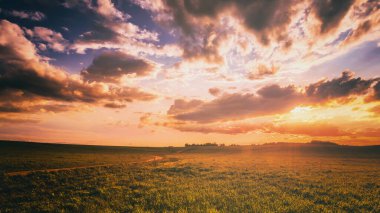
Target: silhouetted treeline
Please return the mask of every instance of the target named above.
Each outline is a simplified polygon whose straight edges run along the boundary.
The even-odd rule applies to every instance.
[[[190,144],[186,143],[185,146],[185,147],[198,146],[218,146],[218,144],[216,143],[211,143],[197,144]],[[224,144],[220,144],[219,146],[224,146]]]

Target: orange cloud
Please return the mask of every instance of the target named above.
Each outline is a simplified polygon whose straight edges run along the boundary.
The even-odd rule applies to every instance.
[[[310,84],[302,90],[298,89],[294,86],[281,87],[278,85],[270,85],[260,88],[255,94],[249,93],[242,94],[238,93],[228,94],[224,94],[210,101],[194,100],[186,100],[178,99],[171,106],[167,113],[170,118],[181,121],[192,121],[202,123],[208,123],[234,120],[238,120],[268,115],[280,114],[288,112],[297,106],[304,105],[319,105],[327,103],[331,101],[341,101],[349,102],[351,97],[363,96],[372,97],[373,90],[376,98],[379,82],[378,78],[365,80],[359,77],[355,78],[353,72],[348,71],[344,71],[340,77],[330,80],[325,80]]]
[[[261,79],[267,76],[273,75],[277,73],[279,69],[279,67],[277,67],[272,64],[271,67],[269,67],[263,64],[259,64],[257,68],[254,72],[250,72],[248,75],[248,79],[253,80]]]
[[[208,88],[210,89],[208,90],[210,94],[214,96],[218,96],[221,92],[222,91],[218,88],[214,88],[216,87],[212,88]]]
[[[375,114],[376,115],[380,115],[380,105],[376,105],[378,106],[373,107],[370,109],[368,111]]]
[[[27,29],[26,32],[28,36],[32,37],[38,41],[40,42],[44,42],[45,44],[41,43],[39,44],[40,50],[46,50],[46,46],[53,50],[58,52],[62,52],[65,51],[66,47],[68,46],[68,42],[67,40],[63,38],[62,34],[54,31],[50,29],[43,27],[35,27],[31,30]]]
[[[185,122],[168,122],[166,123],[155,123],[155,125],[164,126],[176,129],[180,131],[188,132],[213,133],[225,134],[232,135],[243,134],[252,132],[273,133],[281,134],[304,135],[314,137],[330,137],[353,136],[364,136],[368,135],[368,131],[363,131],[355,133],[354,132],[341,129],[341,127],[323,122],[309,122],[287,123],[280,123],[278,124],[265,122],[251,123],[228,123],[208,124],[204,124],[200,125],[195,123]]]

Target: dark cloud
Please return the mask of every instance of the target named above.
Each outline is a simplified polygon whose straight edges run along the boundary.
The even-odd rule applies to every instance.
[[[183,57],[191,59],[196,58],[200,58],[205,59],[210,62],[219,63],[223,62],[223,57],[219,55],[218,48],[223,40],[231,33],[229,29],[215,21],[217,18],[225,13],[231,14],[241,21],[244,27],[250,32],[256,35],[258,41],[262,44],[267,45],[273,40],[278,41],[283,40],[287,40],[287,29],[294,11],[293,7],[303,0],[297,0],[283,1],[279,0],[271,1],[260,0],[256,1],[238,0],[212,0],[208,1],[190,0],[164,0],[164,9],[158,15],[156,19],[163,25],[172,29],[179,29],[179,36],[180,44],[183,49]],[[168,18],[163,18],[162,14],[166,14]]]
[[[353,8],[355,16],[362,18],[367,18],[374,13],[380,9],[380,5],[378,1],[379,0],[369,0],[362,2],[362,4]]]
[[[33,21],[41,21],[45,19],[46,18],[45,14],[39,11],[24,11],[10,10],[12,11],[1,9],[0,7],[0,13],[2,13],[6,15],[7,16],[11,16],[16,17],[22,19],[29,19]]]
[[[121,52],[107,52],[103,53],[95,58],[90,66],[85,70],[81,72],[81,74],[85,80],[92,82],[92,81],[105,82],[118,82],[123,75],[133,74],[137,76],[145,76],[150,74],[154,68],[152,64],[146,60],[134,57]]]
[[[239,8],[238,12],[242,14],[242,18],[246,26],[258,35],[259,41],[265,45],[269,43],[271,39],[279,40],[287,36],[282,33],[287,32],[287,26],[290,22],[293,14],[292,7],[297,5],[296,4],[301,1],[280,1],[282,0],[274,1],[253,1],[247,4],[247,1],[241,0],[237,6]]]
[[[373,101],[374,100],[380,100],[380,79],[375,85],[373,89],[374,89]]]
[[[28,113],[49,112],[58,112],[73,111],[78,110],[78,107],[74,105],[70,104],[61,104],[57,103],[57,104],[53,103],[47,104],[39,104],[39,102],[35,103],[30,101],[24,100],[23,102],[5,103],[0,103],[0,112],[7,113]]]
[[[184,34],[191,35],[198,32],[195,27],[198,24],[203,22],[194,21],[193,23],[192,19],[197,18],[209,17],[214,19],[219,15],[227,10],[233,12],[234,16],[242,20],[245,26],[250,30],[258,35],[260,41],[267,45],[272,37],[277,39],[273,32],[282,33],[281,30],[283,30],[290,21],[293,12],[291,8],[301,1],[288,1],[286,2],[278,0],[272,1],[264,1],[260,0],[256,1],[238,0],[218,0],[204,1],[184,0],[180,1],[166,0],[166,8],[172,15],[174,23],[183,30]]]
[[[354,78],[354,73],[350,71],[344,71],[341,76],[341,77],[330,80],[323,80],[316,83],[311,84],[306,87],[306,95],[309,97],[318,101],[324,101],[332,99],[343,98],[348,97],[352,95],[360,95],[367,94],[371,86],[374,82],[379,79],[373,79],[365,80],[359,77]]]
[[[353,0],[315,0],[312,8],[315,13],[317,17],[321,22],[320,31],[321,34],[327,33],[332,30],[338,27],[341,21],[345,16],[354,2],[356,2]]]
[[[51,103],[44,106],[40,105],[40,101],[46,100],[58,102],[78,102],[92,104],[96,104],[104,102],[119,102],[146,101],[154,99],[154,95],[142,91],[137,88],[112,86],[102,83],[87,83],[79,79],[73,78],[63,71],[52,66],[45,62],[41,61],[40,57],[36,54],[34,45],[24,37],[23,32],[18,26],[7,21],[0,21],[0,36],[0,109],[4,112],[29,112],[36,111],[36,107],[47,111],[61,111],[61,109],[67,109],[64,105],[60,105],[56,103]]]
[[[0,123],[10,123],[14,124],[27,123],[37,123],[40,121],[35,119],[19,118],[10,118],[0,117]]]
[[[26,110],[18,106],[16,106],[10,103],[2,103],[4,104],[0,104],[0,112],[5,112],[14,113],[23,112]]]
[[[92,43],[116,41],[118,38],[118,33],[101,23],[94,22],[90,29],[90,31],[85,32],[79,36],[79,38],[76,42],[83,43]]]
[[[95,45],[93,44],[103,45],[107,43],[119,43],[120,37],[122,36],[117,30],[114,26],[119,24],[123,22],[123,20],[111,16],[113,15],[106,16],[101,14],[96,10],[98,6],[98,1],[89,2],[86,4],[74,1],[70,3],[67,3],[66,7],[70,8],[72,10],[78,10],[82,13],[86,14],[86,17],[90,17],[92,19],[86,23],[86,27],[75,41],[71,48],[76,49],[78,45]],[[83,52],[85,50],[76,50],[79,52]],[[94,47],[95,49],[98,47]]]
[[[273,84],[275,85],[269,85],[262,88],[257,91],[257,95],[258,94],[263,97],[268,98],[280,98],[287,97],[296,96],[298,92],[297,92],[295,87],[294,86],[280,87],[279,85]]]
[[[91,20],[87,20],[86,25],[79,37],[75,39],[71,47],[71,48],[79,53],[83,53],[88,49],[99,49],[103,48],[114,49],[126,49],[131,46],[136,47],[128,52],[148,52],[152,54],[158,53],[163,47],[154,45],[158,40],[158,34],[149,30],[141,28],[133,23],[129,22],[130,16],[124,12],[119,10],[111,0],[98,0],[96,1],[89,1],[81,2],[74,1],[66,4],[66,7],[76,12],[80,11],[80,13],[85,14],[85,18]]]
[[[117,109],[124,108],[127,106],[124,104],[110,103],[106,103],[104,106],[104,107]]]

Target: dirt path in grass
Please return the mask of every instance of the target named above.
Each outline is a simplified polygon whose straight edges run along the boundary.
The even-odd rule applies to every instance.
[[[89,168],[104,167],[112,166],[118,164],[103,164],[99,165],[83,166],[71,167],[65,168],[49,169],[33,170],[23,171],[11,172],[5,174],[8,176],[25,176],[31,173],[36,172],[52,172],[67,171],[72,170]],[[154,156],[154,157],[147,160],[141,161],[130,162],[131,164],[134,163],[145,163],[159,161],[163,160],[163,157],[159,156]]]
[[[163,160],[163,157],[158,156],[154,156],[154,158],[143,161],[144,162],[151,162]]]

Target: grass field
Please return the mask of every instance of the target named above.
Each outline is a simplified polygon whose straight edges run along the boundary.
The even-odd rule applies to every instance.
[[[276,144],[257,146],[248,146],[159,148],[110,147],[92,146],[64,145],[12,142],[0,142],[0,212],[380,212],[380,146],[352,147],[318,143],[308,144]]]

